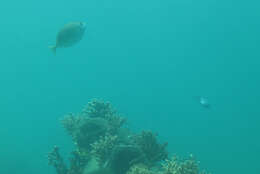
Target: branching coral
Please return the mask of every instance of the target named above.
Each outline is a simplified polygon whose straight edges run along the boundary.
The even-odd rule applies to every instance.
[[[104,119],[107,120],[110,126],[110,128],[109,132],[112,134],[117,134],[119,129],[126,123],[126,118],[118,115],[119,114],[113,114],[111,115],[106,115],[105,114]]]
[[[177,157],[175,156],[171,158],[173,159],[167,160],[166,159],[164,165],[163,163],[164,174],[206,174],[206,172],[204,171],[200,172],[199,169],[199,162],[195,160],[194,156],[192,155],[190,155],[188,159],[184,160],[181,160]]]
[[[61,123],[69,135],[73,137],[73,135],[74,137],[81,124],[85,122],[86,118],[87,117],[84,117],[70,113],[71,114],[66,115],[62,120],[61,118]]]
[[[64,161],[59,152],[59,149],[56,145],[50,153],[48,153],[48,164],[53,166],[56,170],[57,174],[67,174],[68,172],[67,166],[65,165]]]
[[[132,145],[120,145],[115,148],[114,148],[110,158],[108,161],[107,166],[113,170],[115,174],[125,174],[129,169],[132,166],[143,161],[143,154],[140,149],[139,147]]]
[[[107,121],[101,118],[87,118],[84,123],[81,124],[79,128],[77,133],[76,133],[74,138],[75,138],[77,145],[80,148],[89,149],[91,144],[98,140],[100,136],[104,136],[109,129],[109,126]]]
[[[185,160],[180,160],[175,157],[170,160],[165,160],[169,157],[166,148],[168,143],[160,144],[157,138],[157,135],[149,131],[144,131],[138,134],[134,134],[130,130],[123,126],[126,121],[126,119],[118,114],[115,109],[113,109],[110,103],[95,99],[88,103],[88,104],[84,110],[78,114],[70,114],[64,117],[61,122],[67,132],[72,138],[75,144],[76,150],[72,151],[68,167],[65,164],[59,153],[59,149],[56,147],[48,154],[49,164],[55,167],[57,174],[141,174],[152,174],[156,173],[163,174],[207,174],[204,172],[199,172],[198,163],[192,158]],[[162,166],[158,164],[163,160],[165,161]]]
[[[105,163],[108,159],[110,156],[113,150],[116,146],[118,142],[118,138],[115,134],[114,136],[109,134],[108,135],[102,136],[99,139],[99,140],[91,144],[91,149],[92,147],[91,154],[95,157],[96,157],[99,162],[101,165]]]
[[[103,100],[93,99],[92,101],[88,102],[87,107],[83,109],[82,113],[88,115],[90,117],[104,117],[106,115],[112,115],[116,113],[116,112],[113,108],[111,104],[108,102],[104,102]]]
[[[119,115],[109,102],[104,102],[103,100],[93,99],[91,102],[90,101],[84,110],[83,108],[82,115],[87,115],[88,117],[95,118],[102,118],[108,121],[108,122],[110,126],[110,133],[112,134],[116,134],[119,128],[123,126],[126,121],[126,118]]]
[[[139,146],[145,155],[146,159],[146,164],[149,166],[151,166],[155,164],[155,163],[165,159],[168,157],[168,154],[166,150],[167,143],[161,144],[157,141],[156,135],[149,131],[142,131],[141,134],[136,135],[134,138],[135,143]]]
[[[78,174],[82,173],[83,170],[89,159],[89,156],[85,153],[83,153],[78,150],[72,151],[71,155],[72,155],[69,159],[70,164],[69,167],[66,166],[63,159],[60,155],[59,153],[59,149],[56,145],[53,150],[48,154],[48,157],[49,165],[53,165],[56,170],[57,174]]]
[[[87,163],[89,159],[89,155],[88,157],[87,154],[88,153],[82,152],[79,150],[74,150],[76,151],[72,151],[72,153],[70,154],[72,154],[71,158],[69,158],[70,163],[70,167],[68,171],[68,174],[81,174],[84,170],[85,166]]]
[[[135,165],[134,165],[128,170],[126,174],[155,174],[155,172],[150,169],[146,166],[141,164],[137,164]]]
[[[108,130],[110,130],[110,125],[109,125],[107,120],[100,118],[91,118],[80,116],[68,115],[61,121],[63,125],[69,134],[70,135],[71,135],[74,142],[80,149],[87,149],[89,148],[91,143],[95,142],[99,137],[105,135]]]

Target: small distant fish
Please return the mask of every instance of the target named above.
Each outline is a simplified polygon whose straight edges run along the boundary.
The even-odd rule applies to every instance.
[[[194,98],[201,104],[199,105],[203,106],[205,108],[210,108],[211,106],[208,99],[204,97],[200,96],[198,96]]]
[[[83,37],[85,32],[86,26],[87,25],[83,22],[70,22],[62,27],[61,30],[57,33],[56,40],[56,44],[52,46],[49,46],[49,47],[55,55],[56,54],[56,50],[57,48],[66,47],[70,47],[74,45],[80,41]]]

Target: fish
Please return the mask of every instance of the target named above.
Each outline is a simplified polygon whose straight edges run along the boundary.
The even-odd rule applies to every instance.
[[[49,46],[49,47],[54,54],[55,56],[57,48],[65,48],[70,47],[78,43],[83,38],[86,28],[86,23],[84,22],[71,22],[66,24],[59,30],[59,31],[56,36],[56,41],[55,45],[53,45]]]
[[[199,104],[205,108],[209,108],[207,109],[211,108],[211,106],[208,99],[206,97],[200,96],[195,96],[197,97],[193,97],[199,102]]]

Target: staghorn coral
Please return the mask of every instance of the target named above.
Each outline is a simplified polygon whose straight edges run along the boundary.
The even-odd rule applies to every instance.
[[[48,155],[49,166],[50,165],[52,165],[56,170],[57,174],[79,174],[83,172],[85,166],[89,160],[89,155],[86,154],[88,153],[80,152],[79,150],[75,150],[71,152],[71,156],[69,159],[69,167],[66,166],[63,159],[60,155],[59,153],[59,149],[56,145]]]
[[[180,160],[178,157],[174,156],[169,160],[165,160],[165,163],[162,165],[163,171],[164,169],[163,174],[206,174],[206,172],[204,171],[200,172],[199,169],[199,162],[195,160],[194,156],[191,154],[188,159],[184,160]]]
[[[146,166],[142,164],[135,164],[137,165],[133,165],[126,173],[127,174],[155,174],[155,172],[151,170]]]
[[[146,158],[146,164],[149,166],[151,166],[155,164],[155,163],[165,159],[168,157],[168,154],[166,150],[167,143],[161,144],[158,142],[156,136],[158,136],[154,134],[150,131],[142,131],[141,134],[134,136],[134,142],[140,147]]]
[[[112,134],[116,134],[119,128],[121,128],[126,122],[126,118],[119,115],[109,102],[104,102],[103,100],[93,99],[93,100],[88,103],[88,104],[83,110],[81,114],[92,118],[102,118],[108,121],[108,122],[110,126],[110,133]]]
[[[141,152],[140,148],[134,145],[119,145],[115,148],[114,148],[110,158],[107,163],[106,167],[110,168],[116,174],[125,174],[129,169],[132,166],[143,161],[144,157],[142,152]]]
[[[95,157],[96,157],[99,162],[101,165],[105,163],[106,161],[110,156],[113,150],[116,146],[118,142],[118,138],[115,134],[114,136],[109,134],[102,136],[95,142],[91,144],[91,149],[92,147],[91,154]]]
[[[56,146],[54,146],[53,150],[49,153],[48,154],[48,164],[52,166],[56,169],[57,174],[67,174],[68,172],[67,166],[65,165],[64,161],[59,152],[59,148]]]
[[[81,116],[77,116],[70,114],[72,115],[65,116],[62,120],[61,122],[68,133],[72,138],[75,144],[81,149],[87,149],[89,148],[91,143],[95,142],[99,137],[105,135],[108,130],[110,130],[110,127],[108,123],[109,122],[104,119],[100,118],[90,118]]]
[[[71,152],[71,156],[72,155],[69,159],[70,165],[70,167],[67,174],[79,174],[83,173],[84,170],[86,165],[89,160],[89,158],[88,153],[87,153],[83,151],[83,152],[79,150],[75,150]]]
[[[78,130],[74,137],[73,137],[75,141],[77,146],[81,149],[81,148],[86,149],[90,149],[90,144],[91,144],[98,140],[100,136],[104,136],[109,129],[109,126],[107,121],[101,118],[88,118],[80,125]]]
[[[105,102],[102,100],[94,99],[89,102],[88,103],[86,107],[86,108],[83,109],[82,114],[87,115],[90,117],[104,117],[106,115],[112,115],[116,113],[116,112],[112,107],[112,106],[109,102]]]
[[[73,137],[73,135],[74,137],[81,124],[85,122],[86,118],[86,117],[79,116],[74,114],[70,113],[60,120],[61,123],[69,135]]]
[[[104,116],[104,120],[105,118],[108,122],[110,126],[110,128],[109,132],[112,134],[117,134],[119,130],[126,122],[126,118],[118,115],[119,114],[115,114],[109,115],[108,114]]]

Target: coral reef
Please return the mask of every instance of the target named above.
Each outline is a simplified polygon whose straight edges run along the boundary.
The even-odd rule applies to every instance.
[[[129,168],[135,164],[140,163],[143,161],[144,157],[142,152],[139,147],[138,147],[134,145],[120,145],[115,148],[114,148],[112,153],[110,159],[109,159],[106,167],[107,167],[111,168],[114,172],[116,174],[122,174],[126,173]]]
[[[64,127],[68,134],[73,137],[76,136],[73,134],[75,134],[82,122],[83,123],[85,119],[85,117],[81,117],[73,114],[74,113],[71,113],[67,115],[62,119],[61,118],[61,123]]]
[[[107,121],[101,118],[87,118],[89,119],[85,119],[85,120],[81,125],[78,130],[75,137],[76,138],[76,142],[78,146],[81,150],[81,148],[87,149],[90,148],[90,144],[94,143],[99,137],[103,136],[107,133],[109,129],[109,125]]]
[[[68,170],[66,165],[65,165],[64,161],[59,152],[59,148],[56,146],[54,146],[53,150],[49,153],[48,154],[48,159],[49,165],[55,166],[54,167],[56,170],[57,174],[67,174]]]
[[[91,154],[98,160],[100,164],[104,164],[106,161],[110,156],[113,150],[116,146],[118,138],[115,134],[114,136],[109,134],[101,137],[95,142],[91,144],[92,150],[91,149]]]
[[[191,154],[188,159],[182,160],[177,157],[178,156],[174,156],[169,160],[170,159],[165,160],[165,163],[163,163],[162,168],[164,169],[163,173],[166,174],[206,174],[206,172],[204,171],[200,171],[199,168],[199,162],[197,161],[196,160],[192,154]]]
[[[134,165],[128,170],[126,174],[155,174],[155,171],[154,171],[150,169],[146,166],[142,164],[138,164]]]
[[[75,116],[71,115],[70,116],[66,116],[62,121],[62,123],[64,127],[70,135],[71,135],[74,142],[81,149],[89,149],[91,143],[95,142],[99,137],[105,135],[107,131],[108,133],[109,127],[109,125],[107,121],[101,118],[91,118],[79,116]]]
[[[77,114],[68,114],[60,121],[67,132],[72,138],[75,144],[79,145],[79,148],[90,149],[90,144],[91,144],[98,140],[100,136],[104,136],[108,133],[115,136],[122,127],[126,121],[126,119],[118,114],[115,109],[113,109],[110,103],[106,102],[106,103],[101,100],[94,99],[85,107],[81,113]]]
[[[69,159],[69,163],[67,166],[59,153],[59,148],[55,146],[53,150],[48,155],[49,165],[52,165],[56,170],[57,174],[152,174],[156,173],[163,174],[207,174],[199,171],[198,164],[194,158],[190,158],[186,160],[182,161],[175,157],[168,160],[167,143],[160,143],[158,140],[157,135],[149,131],[143,131],[139,133],[134,133],[129,129],[125,127],[126,119],[119,114],[116,111],[109,102],[104,102],[103,100],[93,99],[79,114],[68,114],[60,121],[67,133],[71,136],[75,146],[75,150],[72,151]]]
[[[168,143],[161,144],[158,142],[156,136],[158,136],[150,131],[142,131],[141,133],[133,137],[136,144],[140,147],[146,158],[146,165],[151,166],[152,166],[156,163],[167,158],[168,158],[168,154],[166,150],[167,144]]]
[[[49,166],[50,165],[52,165],[56,170],[57,174],[79,174],[83,172],[85,166],[89,160],[89,156],[84,153],[80,152],[79,150],[75,150],[71,152],[71,156],[69,159],[69,167],[67,166],[66,165],[63,159],[59,153],[59,149],[56,145],[48,155]]]
[[[82,114],[85,115],[86,115],[92,118],[102,118],[108,121],[109,125],[111,125],[110,129],[110,133],[113,134],[115,134],[117,130],[123,126],[126,122],[126,118],[119,115],[109,102],[105,102],[102,100],[93,99],[91,102],[89,102],[87,106],[83,109]]]
[[[103,100],[93,99],[92,101],[88,102],[87,106],[83,109],[82,113],[88,115],[90,117],[105,117],[107,115],[111,115],[116,114],[116,112],[113,108],[111,104],[108,102],[104,102]]]

